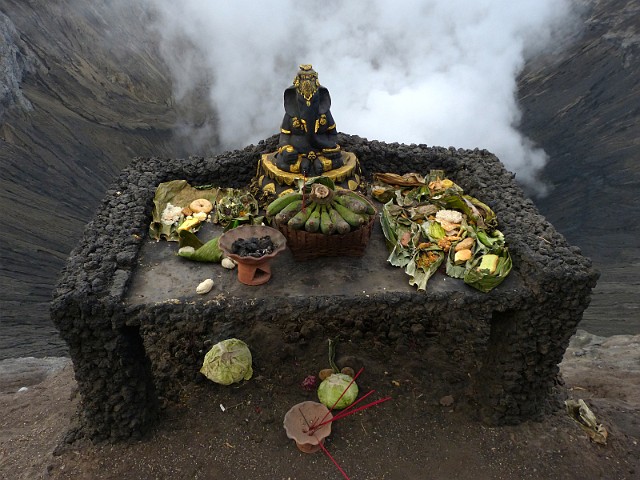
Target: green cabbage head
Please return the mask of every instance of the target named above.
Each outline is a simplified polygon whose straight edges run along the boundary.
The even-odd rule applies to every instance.
[[[200,370],[208,379],[223,385],[228,385],[250,379],[253,373],[252,366],[252,355],[247,345],[243,341],[233,338],[224,340],[213,346],[205,356],[202,368]]]
[[[350,405],[356,400],[359,391],[357,385],[354,381],[346,392],[334,407],[334,404],[349,385],[353,378],[348,375],[340,373],[334,373],[321,382],[318,388],[318,397],[321,403],[330,408],[343,409]]]

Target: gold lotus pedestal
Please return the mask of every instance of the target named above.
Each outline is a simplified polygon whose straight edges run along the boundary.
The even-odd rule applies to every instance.
[[[258,166],[257,179],[257,185],[262,192],[267,195],[281,195],[290,193],[297,189],[297,181],[305,179],[303,173],[299,172],[287,172],[277,167],[275,160],[276,152],[263,154]],[[360,173],[359,164],[356,155],[351,152],[341,152],[343,163],[341,167],[333,169],[323,172],[323,176],[329,177],[337,185],[354,191],[360,184]]]

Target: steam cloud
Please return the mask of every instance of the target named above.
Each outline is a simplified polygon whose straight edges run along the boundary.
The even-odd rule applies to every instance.
[[[520,116],[516,98],[516,79],[527,57],[562,39],[573,16],[570,0],[450,0],[343,2],[335,0],[314,3],[285,0],[270,2],[208,2],[200,0],[147,0],[157,11],[157,30],[161,35],[161,51],[174,76],[174,94],[178,102],[201,91],[217,118],[201,119],[199,127],[188,126],[196,141],[215,137],[221,148],[237,148],[277,133],[283,115],[282,92],[291,83],[300,63],[311,63],[332,96],[332,112],[340,131],[382,141],[487,149],[495,153],[526,185],[535,186],[535,175],[546,161],[546,154],[517,130]]]

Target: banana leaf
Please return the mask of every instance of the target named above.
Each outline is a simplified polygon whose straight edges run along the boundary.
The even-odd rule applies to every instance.
[[[463,220],[463,225],[464,229],[461,236],[460,240],[453,242],[446,258],[446,274],[454,278],[463,279],[475,258],[482,255],[488,251],[487,247],[479,242],[477,236],[477,231]],[[455,246],[468,237],[470,237],[476,240],[471,248],[472,252],[472,257],[462,264],[456,264],[455,259]]]
[[[177,231],[178,223],[170,225],[165,225],[161,220],[163,212],[169,203],[176,206],[185,207],[189,205],[193,200],[205,198],[215,204],[219,190],[213,187],[205,188],[197,188],[190,186],[186,180],[174,180],[159,184],[154,195],[154,208],[152,214],[152,219],[149,230],[150,237],[158,241],[164,239],[171,241],[178,241],[179,237]]]
[[[565,401],[567,412],[578,424],[582,430],[586,432],[592,441],[603,445],[607,445],[608,432],[605,426],[598,422],[596,416],[582,399],[575,400],[569,399]]]
[[[415,258],[417,247],[417,243],[420,238],[420,225],[413,223],[409,225],[400,224],[395,227],[394,232],[397,236],[397,240],[392,250],[388,260],[393,266],[404,267]]]
[[[445,176],[445,172],[442,170],[431,170],[427,177],[427,182],[428,190],[423,193],[428,194],[431,199],[432,198],[437,199],[446,196],[462,194],[463,189]]]
[[[407,207],[416,206],[418,203],[418,201],[409,196],[408,193],[411,190],[403,190],[399,189],[395,191],[395,203],[401,207]]]
[[[394,198],[396,190],[396,188],[380,182],[375,182],[371,188],[371,194],[374,199],[381,203],[385,204]]]
[[[238,226],[247,224],[250,225],[262,225],[264,221],[265,217],[263,216],[246,215],[244,216],[235,218],[229,221],[229,223],[224,227],[224,231],[227,231]]]
[[[437,206],[430,204],[420,204],[414,207],[410,207],[407,209],[407,213],[410,219],[415,222],[420,223],[426,222],[430,216],[435,215],[439,209]]]
[[[444,252],[436,247],[425,249],[417,249],[415,255],[405,267],[405,272],[410,276],[409,285],[417,287],[418,291],[425,291],[428,281],[436,272],[444,259]]]
[[[451,248],[448,253],[446,259],[446,274],[452,278],[463,279],[470,265],[473,260],[473,256],[470,260],[462,264],[456,265],[454,260],[455,254],[454,248]]]
[[[483,292],[488,292],[503,282],[512,269],[512,262],[510,254],[506,247],[497,247],[488,255],[498,255],[498,261],[494,272],[480,268],[483,256],[488,254],[481,255],[474,258],[464,276],[464,283],[465,283]]]
[[[336,189],[334,181],[330,178],[325,176],[321,176],[315,177],[309,179],[304,183],[304,187],[307,192],[311,191],[310,187],[314,184],[318,183],[326,186],[332,191]]]
[[[385,204],[383,208],[388,216],[394,218],[400,217],[404,212],[404,208],[394,203],[391,201],[386,204]]]
[[[247,216],[257,216],[259,212],[259,205],[257,201],[249,191],[245,189],[239,189],[227,188],[221,190],[216,203],[216,212],[213,218],[213,222],[221,225],[225,227],[235,219]]]
[[[199,240],[195,234],[186,230],[184,230],[179,233],[180,239],[180,250],[178,251],[178,255],[193,261],[219,263],[222,259],[223,253],[219,246],[219,236],[212,239],[205,243]],[[185,249],[182,247],[191,247],[195,250]]]
[[[392,204],[388,203],[383,206],[380,218],[380,222],[383,234],[385,238],[385,242],[388,250],[391,251],[397,243],[398,239],[398,235],[395,230],[395,226],[396,224],[392,216],[389,212],[389,207],[393,206]]]
[[[429,184],[427,183],[441,181],[445,179],[446,177],[445,171],[441,169],[433,169],[429,171],[429,172],[424,183]]]
[[[403,268],[407,266],[413,259],[413,248],[404,247],[398,242],[394,247],[389,256],[387,260],[390,264],[394,266]]]
[[[381,212],[381,225],[390,254],[388,260],[392,265],[403,268],[410,277],[409,284],[425,291],[429,279],[446,260],[446,275],[463,280],[471,286],[486,293],[502,282],[512,268],[511,258],[506,247],[503,234],[496,229],[497,221],[495,214],[487,205],[472,197],[464,194],[460,187],[445,177],[442,170],[432,170],[424,183],[416,182],[413,188],[397,185],[392,197],[384,187],[379,188],[384,198],[388,199]],[[449,238],[441,224],[428,219],[442,208],[456,210],[465,214],[460,229],[460,238]],[[455,265],[455,247],[456,241],[470,235],[475,241],[472,258],[462,264]],[[377,177],[377,181],[402,182],[406,179],[384,174]],[[490,259],[493,263],[486,265]],[[415,179],[406,178],[410,182]],[[448,248],[448,254],[443,250]]]
[[[188,230],[182,230],[178,232],[179,240],[179,248],[187,247],[191,247],[197,249],[203,246],[204,244],[194,233]]]
[[[504,245],[504,235],[498,230],[493,230],[490,234],[485,231],[477,230],[476,234],[479,241],[485,245],[491,248]]]
[[[405,196],[407,204],[412,204],[416,205],[425,203],[430,202],[431,198],[431,192],[428,186],[421,186],[423,187],[418,187],[406,192]]]
[[[409,173],[402,175],[391,173],[375,173],[373,176],[375,180],[396,187],[415,187],[425,185],[426,182],[423,176],[417,173]]]
[[[423,230],[426,236],[433,242],[437,242],[446,236],[446,232],[439,222],[435,221],[429,221],[427,224],[423,224]]]
[[[467,195],[453,194],[455,195],[445,195],[438,199],[437,203],[448,209],[458,210],[466,214],[468,218],[473,220],[477,224],[478,228],[485,229],[493,229],[497,227],[497,219],[495,214],[490,207],[471,196]]]

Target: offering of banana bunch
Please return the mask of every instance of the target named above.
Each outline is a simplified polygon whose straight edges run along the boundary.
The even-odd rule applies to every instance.
[[[268,205],[266,210],[267,216],[278,225],[286,225],[296,230],[304,230],[310,233],[321,233],[326,235],[339,234],[346,234],[367,224],[376,213],[375,208],[364,197],[350,190],[335,187],[333,181],[327,177],[318,177],[309,181],[302,186],[301,191],[286,194],[278,198]]]

